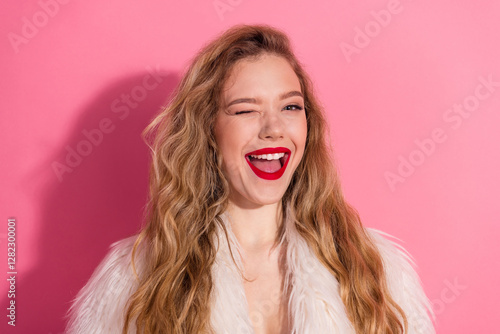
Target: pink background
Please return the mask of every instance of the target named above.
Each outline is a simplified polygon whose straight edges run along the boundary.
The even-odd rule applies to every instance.
[[[17,218],[16,329],[6,325],[7,287],[5,277],[0,284],[0,333],[62,333],[64,326],[63,316],[76,292],[83,286],[112,243],[139,230],[142,208],[146,199],[148,154],[139,134],[179,81],[180,73],[203,44],[228,27],[238,23],[267,23],[288,31],[298,55],[312,77],[319,96],[326,110],[345,192],[349,201],[358,209],[366,226],[378,228],[399,238],[415,258],[426,291],[436,310],[438,333],[498,333],[499,299],[499,252],[500,124],[500,4],[493,1],[364,1],[352,2],[263,0],[153,1],[27,1],[3,0],[0,24],[1,87],[0,159],[0,257],[4,274],[7,278],[7,218]],[[79,150],[88,155],[72,161],[74,168],[56,175],[54,164],[64,165],[70,150]],[[94,133],[90,147],[84,133]],[[452,109],[464,106],[463,116]],[[93,131],[103,125],[107,133]]]

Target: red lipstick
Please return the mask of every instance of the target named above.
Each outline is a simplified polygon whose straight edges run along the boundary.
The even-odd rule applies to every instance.
[[[291,153],[290,149],[283,147],[277,147],[275,148],[265,148],[250,152],[245,155],[247,162],[254,173],[259,177],[266,180],[275,180],[280,178],[283,174],[286,169]],[[274,153],[285,153],[283,158],[283,163],[281,168],[275,172],[271,173],[263,171],[259,169],[252,164],[250,159],[250,155],[276,154]]]

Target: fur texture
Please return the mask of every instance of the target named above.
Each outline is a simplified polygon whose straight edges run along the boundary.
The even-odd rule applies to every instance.
[[[346,311],[339,294],[339,284],[335,277],[321,264],[305,241],[298,233],[293,225],[288,221],[285,236],[288,245],[286,255],[287,267],[286,282],[291,284],[289,299],[289,311],[291,318],[291,334],[314,334],[331,333],[354,334],[354,329],[347,316]],[[131,250],[136,237],[131,237],[112,244],[111,250],[96,270],[86,285],[78,294],[69,312],[69,320],[66,333],[73,334],[103,333],[112,334],[121,334],[127,300],[137,285],[130,263],[131,259]],[[407,252],[394,242],[388,240],[388,235],[372,229],[367,229],[382,255],[391,295],[404,310],[409,322],[408,334],[434,334],[431,306],[422,288],[412,260]],[[211,322],[216,334],[254,334],[251,318],[258,322],[260,314],[249,314],[242,278],[232,259],[224,233],[219,228],[218,235],[219,245],[215,263],[212,269],[214,284]],[[229,241],[234,258],[239,268],[243,269],[239,249],[239,244],[231,229],[227,216],[223,215],[223,220],[228,232]],[[278,301],[278,291],[275,296],[270,296],[270,303]],[[136,333],[134,328],[128,333]]]

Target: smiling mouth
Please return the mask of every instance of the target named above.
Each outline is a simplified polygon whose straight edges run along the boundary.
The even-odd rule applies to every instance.
[[[286,169],[291,153],[289,149],[282,147],[278,147],[276,148],[266,148],[248,153],[245,157],[253,172],[259,177],[268,180],[275,180],[281,177]]]

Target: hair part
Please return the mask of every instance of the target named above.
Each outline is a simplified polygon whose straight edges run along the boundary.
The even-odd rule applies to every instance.
[[[266,25],[237,25],[226,31],[204,47],[195,57],[174,93],[171,101],[144,131],[144,137],[151,149],[152,155],[146,223],[134,246],[133,256],[134,262],[140,245],[148,254],[141,266],[145,268],[138,276],[139,285],[129,300],[123,334],[133,325],[139,333],[148,334],[162,332],[177,334],[194,333],[213,333],[210,323],[210,302],[213,285],[211,270],[217,251],[214,239],[217,224],[226,232],[220,216],[228,206],[229,186],[222,172],[222,158],[218,151],[213,130],[216,116],[221,107],[223,86],[236,63],[243,59],[257,58],[263,54],[273,54],[286,59],[298,77],[304,97],[307,122],[307,139],[303,157],[282,200],[282,217],[293,220],[298,230],[323,264],[339,280],[341,297],[357,334],[403,333],[408,324],[404,313],[388,293],[381,256],[361,224],[358,214],[344,199],[330,150],[325,142],[327,127],[322,108],[315,98],[311,81],[292,51],[289,40],[283,32]],[[280,240],[284,233],[284,225],[281,221],[276,240]],[[287,208],[292,214],[286,218]]]

